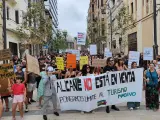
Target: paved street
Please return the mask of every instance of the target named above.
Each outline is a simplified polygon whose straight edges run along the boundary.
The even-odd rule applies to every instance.
[[[160,118],[160,111],[154,112],[150,110],[149,111],[145,110],[144,93],[143,96],[143,102],[142,100],[141,106],[139,110],[131,111],[128,110],[125,103],[118,105],[121,111],[117,112],[112,110],[110,114],[105,113],[105,108],[96,109],[94,113],[89,113],[81,114],[81,112],[77,111],[72,111],[60,112],[60,116],[58,117],[57,117],[54,115],[52,113],[51,107],[48,107],[48,111],[49,115],[48,116],[49,120],[129,120],[159,120]],[[27,113],[25,113],[25,120],[43,120],[41,110],[36,107],[37,103],[33,103],[35,104],[29,105],[29,110],[31,110]],[[4,113],[3,118],[2,120],[11,120],[11,112],[7,113]],[[19,116],[17,116],[17,120],[20,120]],[[36,93],[35,91],[34,95],[35,93],[34,98],[36,98]],[[18,115],[19,115],[18,111],[17,114]]]

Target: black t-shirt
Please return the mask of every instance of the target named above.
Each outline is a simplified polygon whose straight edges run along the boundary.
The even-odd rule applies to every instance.
[[[116,66],[105,66],[103,70],[103,73],[106,73],[108,71],[117,71],[117,70]]]

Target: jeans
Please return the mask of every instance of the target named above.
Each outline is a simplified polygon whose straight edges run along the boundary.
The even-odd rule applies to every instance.
[[[127,107],[129,108],[133,107],[132,108],[140,107],[140,102],[127,102]]]

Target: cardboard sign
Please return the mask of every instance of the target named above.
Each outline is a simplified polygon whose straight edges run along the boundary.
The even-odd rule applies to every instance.
[[[93,59],[92,62],[92,66],[95,67],[105,67],[106,65],[106,59]]]
[[[13,64],[11,63],[9,64],[4,64],[0,65],[0,87],[1,85],[0,90],[0,95],[3,96],[10,95],[10,91],[9,93],[8,88],[10,85],[10,81],[11,77],[13,80],[15,76],[13,69]]]
[[[11,60],[12,55],[10,49],[3,49],[5,50],[0,50],[0,61],[7,60]]]
[[[34,57],[28,54],[26,54],[27,67],[27,71],[31,72],[35,74],[40,75],[40,71],[38,59],[37,59]]]
[[[80,50],[68,49],[65,51],[72,54],[75,54],[76,56],[76,60],[80,60]]]
[[[153,60],[153,48],[144,48],[144,51],[143,60]]]
[[[66,68],[76,68],[76,55],[74,54],[67,54],[67,64]]]
[[[80,59],[80,71],[82,69],[83,65],[88,64],[88,56],[81,56]]]
[[[56,57],[56,64],[58,69],[60,70],[64,70],[64,62],[63,57]]]

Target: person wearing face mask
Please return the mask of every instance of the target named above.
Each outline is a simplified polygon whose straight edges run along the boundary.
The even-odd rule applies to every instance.
[[[44,101],[43,108],[43,119],[46,120],[47,120],[47,108],[49,101],[51,101],[53,105],[54,110],[53,114],[57,116],[59,116],[59,114],[57,110],[57,95],[56,90],[54,85],[54,81],[58,79],[55,77],[57,76],[53,75],[53,71],[47,71],[47,75],[41,77],[45,77],[41,79],[43,79],[44,89],[44,93],[43,97]]]
[[[112,57],[109,57],[106,62],[106,66],[104,67],[103,72],[104,73],[112,71],[117,71],[117,69],[115,65],[114,60]],[[113,106],[112,104],[111,109],[118,111],[119,111],[119,107],[118,109],[114,104]],[[106,108],[106,112],[109,113],[110,113],[110,109],[108,105]]]

